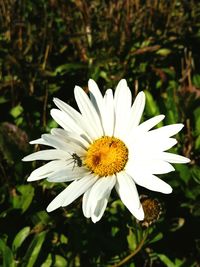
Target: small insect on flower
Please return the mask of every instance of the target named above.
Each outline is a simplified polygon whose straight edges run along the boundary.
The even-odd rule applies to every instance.
[[[74,168],[76,164],[77,167],[82,167],[83,163],[82,165],[82,161],[80,157],[81,156],[79,156],[75,153],[74,153],[71,155],[74,160],[74,164],[73,168]]]

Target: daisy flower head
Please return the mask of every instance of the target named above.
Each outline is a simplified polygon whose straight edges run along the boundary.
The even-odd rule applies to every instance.
[[[51,116],[62,127],[52,129],[50,134],[43,134],[39,139],[29,142],[32,144],[40,144],[52,147],[51,149],[44,150],[33,153],[23,158],[24,161],[45,160],[49,162],[33,171],[28,178],[28,181],[34,181],[46,178],[50,182],[72,182],[47,206],[47,211],[50,212],[60,207],[65,207],[83,194],[82,205],[83,213],[87,218],[91,218],[94,223],[100,220],[107,206],[111,190],[115,188],[121,200],[130,212],[139,220],[144,220],[144,212],[139,197],[136,185],[144,187],[150,190],[167,194],[172,192],[171,186],[155,175],[168,173],[175,170],[170,163],[188,163],[190,160],[182,156],[166,152],[178,142],[172,136],[176,134],[183,128],[183,124],[175,124],[153,129],[151,129],[164,119],[164,115],[158,115],[140,124],[145,105],[145,96],[144,92],[140,92],[133,103],[131,92],[127,84],[126,80],[122,79],[118,84],[114,93],[110,88],[102,95],[96,83],[90,79],[88,83],[89,95],[81,88],[76,86],[74,90],[75,97],[80,113],[66,103],[56,98],[55,97],[54,102],[58,109],[51,109]]]

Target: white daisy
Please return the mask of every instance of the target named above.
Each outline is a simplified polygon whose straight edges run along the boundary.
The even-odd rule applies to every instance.
[[[90,99],[81,87],[76,86],[74,91],[75,97],[80,113],[67,104],[55,97],[54,102],[59,109],[52,109],[51,114],[54,119],[63,129],[58,128],[52,129],[50,134],[43,134],[40,139],[32,141],[31,144],[40,144],[53,147],[53,149],[43,150],[29,155],[22,159],[25,161],[40,160],[49,160],[50,162],[32,172],[28,178],[28,181],[33,181],[45,178],[50,182],[66,182],[73,181],[47,206],[47,211],[50,212],[60,207],[64,207],[68,205],[83,194],[82,207],[85,217],[91,218],[94,223],[100,220],[106,208],[111,191],[114,186],[123,203],[134,216],[139,220],[144,220],[144,214],[142,206],[139,199],[136,184],[151,190],[161,192],[167,194],[172,192],[172,187],[155,175],[167,173],[175,170],[170,163],[188,163],[189,159],[179,155],[165,152],[177,143],[176,139],[170,137],[176,134],[183,128],[183,124],[174,124],[151,130],[156,125],[164,119],[164,115],[158,115],[140,124],[139,125],[145,105],[145,95],[142,91],[138,94],[133,104],[131,92],[127,85],[126,80],[122,79],[118,84],[114,94],[112,90],[108,89],[103,97],[97,85],[93,80],[89,80],[88,88],[89,86]]]

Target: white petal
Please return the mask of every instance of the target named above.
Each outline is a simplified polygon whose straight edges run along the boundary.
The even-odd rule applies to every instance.
[[[74,109],[66,103],[57,98],[54,98],[54,102],[57,106],[61,110],[76,123],[76,126],[74,128],[72,124],[71,127],[70,126],[72,132],[76,131],[76,133],[84,137],[84,136],[88,138],[88,133],[90,137],[91,135],[91,130],[88,123],[79,112]],[[66,125],[65,117],[61,116],[59,125],[61,122],[63,125],[62,127],[68,131],[69,131],[68,124]],[[57,115],[57,119],[59,120],[59,118]],[[79,127],[79,131],[78,129]]]
[[[89,122],[91,128],[92,128],[96,138],[97,138],[103,135],[103,132],[100,119],[97,112],[91,102],[89,98],[82,88],[76,86],[74,90],[75,98],[78,106],[84,118],[88,118],[87,119]]]
[[[138,130],[141,131],[146,132],[148,131],[155,126],[165,118],[165,116],[163,115],[160,115],[156,116],[142,123],[138,126]]]
[[[34,140],[33,140],[28,143],[32,144],[36,144],[47,145],[49,146],[50,145],[41,138],[38,139]]]
[[[159,137],[161,138],[156,138],[153,136],[149,135],[149,132],[145,133],[147,134],[142,134],[136,138],[133,138],[129,143],[129,147],[131,148],[129,151],[130,155],[137,158],[145,158],[145,159],[153,158],[153,155],[158,153],[169,149],[175,145],[176,143],[177,145],[177,140],[173,138],[165,138]]]
[[[105,135],[109,136],[113,136],[114,132],[115,119],[114,114],[114,104],[113,93],[111,89],[108,89],[105,94],[104,99],[104,107],[102,110],[102,121],[104,132]]]
[[[82,167],[77,167],[71,164],[68,166],[59,170],[55,171],[49,175],[48,176],[47,180],[50,182],[67,182],[72,181],[76,179],[79,179],[89,174],[88,170]]]
[[[84,193],[82,201],[82,207],[83,213],[86,218],[90,218],[91,216],[91,211],[90,202],[88,202],[88,201],[92,187],[90,188]]]
[[[133,104],[131,109],[130,116],[129,126],[127,130],[128,132],[133,130],[136,126],[138,126],[142,116],[144,110],[145,104],[145,96],[144,92],[140,92],[137,96]]]
[[[116,189],[121,199],[124,204],[135,217],[139,220],[143,220],[144,218],[144,214],[139,198],[138,194],[137,189],[134,182],[132,178],[124,172],[122,172],[117,175],[117,180]]]
[[[102,199],[98,200],[98,203],[97,201],[96,206],[94,210],[92,211],[91,218],[93,222],[94,223],[95,223],[101,219],[107,206],[108,200],[110,195],[109,193]]]
[[[64,159],[69,157],[69,154],[66,152],[61,150],[53,149],[47,149],[49,150],[44,150],[36,152],[33,153],[23,158],[22,161],[26,161],[41,160],[49,160]]]
[[[115,103],[115,107],[118,108],[118,105],[124,107],[124,108],[129,110],[130,111],[132,99],[132,96],[129,88],[125,79],[122,79],[118,84],[115,91],[114,99]],[[123,112],[123,107],[121,111]]]
[[[69,116],[75,120],[76,122],[78,121],[80,122],[82,118],[81,114],[69,105],[63,101],[57,98],[54,98],[53,100],[56,105],[60,110],[64,112]]]
[[[170,137],[178,133],[184,126],[183,124],[171,124],[173,125],[169,125],[161,127],[157,129],[152,130],[148,133],[154,135],[156,139],[157,138],[160,136],[166,137]]]
[[[157,151],[163,151],[167,150],[171,148],[175,145],[177,144],[177,140],[173,138],[168,138],[164,139],[164,137],[162,140],[162,138],[158,140],[152,139],[152,143],[151,143],[151,139],[149,143],[150,145],[150,143],[152,144],[153,144],[152,149],[153,151],[153,149]],[[151,145],[150,146],[151,148]]]
[[[90,197],[92,202],[94,203],[94,202],[99,200],[103,198],[107,195],[107,193],[111,191],[116,182],[116,177],[114,176],[106,176],[108,177],[99,178],[95,184],[94,184],[92,188]]]
[[[114,97],[115,107],[115,128],[114,135],[118,137],[120,137],[124,136],[124,132],[127,132],[127,124],[129,120],[131,107],[132,97],[130,90],[127,85],[126,80],[125,81],[124,79],[120,81],[116,88]]]
[[[159,192],[163,193],[168,194],[172,192],[172,189],[170,185],[163,181],[159,178],[154,175],[148,174],[144,174],[144,173],[141,175],[137,175],[133,177],[133,178],[136,183],[137,184],[150,190]]]
[[[57,109],[53,109],[50,111],[51,115],[56,122],[63,128],[67,131],[75,132],[79,134],[85,134],[84,130],[81,128],[79,126],[74,120],[73,118],[66,113]]]
[[[129,175],[133,177],[138,173],[143,173],[162,174],[168,173],[175,170],[173,166],[169,163],[165,161],[158,159],[150,159],[146,158],[148,159],[135,160],[133,159],[132,161],[128,162],[126,166],[126,170]]]
[[[64,190],[48,205],[47,210],[49,212],[50,212],[62,206],[63,207],[68,205],[71,203],[81,195],[85,192],[94,184],[96,180],[93,176],[94,175],[90,175],[83,178],[82,179],[73,181],[68,187]]]
[[[67,143],[74,143],[84,148],[87,148],[89,146],[89,142],[88,142],[87,138],[85,138],[74,132],[67,132],[66,130],[59,128],[54,128],[51,130],[51,134],[60,137],[64,141]]]
[[[34,170],[30,175],[27,180],[28,181],[34,181],[39,180],[45,178],[50,174],[56,170],[57,169],[59,169],[65,166],[66,164],[66,162],[61,160],[57,160],[49,162],[48,163]]]
[[[54,135],[48,134],[43,134],[42,137],[42,139],[48,143],[53,147],[58,149],[61,150],[67,151],[68,153],[73,152],[77,153],[79,155],[84,155],[85,151],[85,149],[84,149],[78,145],[74,143],[67,143],[62,140],[62,138]]]
[[[90,99],[94,106],[99,116],[101,117],[102,108],[103,104],[103,98],[101,93],[98,87],[98,86],[94,80],[90,79],[89,78],[88,86],[90,94]]]
[[[165,152],[163,152],[160,156],[160,158],[167,161],[171,163],[189,163],[190,161],[191,160],[183,156],[171,153]]]
[[[86,209],[90,210],[90,214],[93,222],[96,222],[101,219],[102,216],[104,212],[112,189],[116,182],[116,178],[113,174],[113,176],[111,176],[100,178],[97,181],[93,186],[90,192],[90,194],[88,198],[88,203],[87,201],[88,208]]]

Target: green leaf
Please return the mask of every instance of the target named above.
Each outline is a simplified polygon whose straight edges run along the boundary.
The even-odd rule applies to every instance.
[[[100,71],[99,76],[100,77],[102,77],[105,81],[110,82],[109,78],[106,72],[104,71]]]
[[[162,72],[163,70],[170,78],[175,79],[176,77],[176,73],[174,69],[169,67],[170,68],[162,68]]]
[[[55,71],[56,75],[58,75],[56,74],[62,75],[68,72],[69,72],[86,68],[86,66],[84,64],[80,63],[66,63],[68,64],[64,64],[57,67]]]
[[[14,208],[19,209],[21,209],[23,213],[24,212],[27,210],[31,203],[34,195],[34,189],[32,185],[28,184],[29,185],[21,185],[17,186],[17,194],[12,197],[12,203]]]
[[[29,246],[24,258],[24,263],[23,261],[22,267],[30,267],[34,266],[35,263],[38,257],[41,250],[42,245],[45,239],[45,237],[47,233],[47,231],[44,231],[36,235],[35,236],[32,241],[30,245]]]
[[[176,94],[176,90],[177,86],[176,82],[172,81],[170,81],[166,93],[166,97],[165,104],[167,111],[166,118],[167,116],[167,122],[168,124],[172,124],[177,123],[178,119],[178,111],[176,103],[177,101]]]
[[[144,63],[140,63],[139,66],[139,72],[144,73],[146,72],[147,66],[148,66],[146,62],[142,62]]]
[[[178,267],[182,266],[185,261],[185,259],[182,260],[177,258],[175,260],[175,266]]]
[[[188,187],[188,188],[186,187],[184,191],[186,197],[191,199],[195,201],[199,196],[199,188],[198,186],[194,186],[192,187]],[[194,179],[197,183],[199,181],[197,180],[196,181],[194,177]],[[198,179],[200,178],[196,178]]]
[[[175,263],[172,262],[166,255],[162,254],[157,254],[157,255],[162,262],[168,267],[181,267],[185,261],[186,260],[181,260],[177,258],[175,259]]]
[[[9,101],[5,96],[1,96],[0,99],[0,104],[3,104]]]
[[[178,170],[180,175],[180,177],[184,182],[186,185],[187,185],[191,177],[191,175],[189,167],[186,165],[177,164],[176,166],[176,170]]]
[[[44,263],[43,261],[43,265],[42,263],[41,267],[51,267],[52,265],[52,255],[50,254],[49,253],[46,259]]]
[[[68,264],[65,258],[59,255],[56,255],[55,258],[55,262],[54,266],[59,267],[67,267],[68,265]]]
[[[195,149],[200,149],[200,136],[199,134],[195,141]]]
[[[45,130],[48,131],[49,131],[53,128],[59,127],[58,126],[58,125],[56,121],[52,119],[51,118],[48,122]]]
[[[171,50],[166,48],[163,48],[159,49],[157,52],[156,50],[156,54],[163,56],[168,56],[171,52]]]
[[[162,262],[168,267],[177,267],[166,255],[162,254],[157,254],[157,255]]]
[[[200,134],[200,107],[199,107],[194,110],[195,124],[195,134],[198,135]]]
[[[200,184],[200,167],[196,166],[193,166],[192,170],[191,168],[191,175],[194,180],[199,184]]]
[[[137,238],[135,234],[131,229],[129,229],[129,233],[127,237],[128,245],[130,250],[133,251],[136,249],[137,245]]]
[[[62,244],[67,244],[68,242],[68,238],[63,234],[61,234],[60,240]]]
[[[21,115],[23,111],[23,107],[20,105],[18,105],[14,107],[10,110],[10,114],[15,118],[16,118],[20,115]]]
[[[100,72],[100,69],[98,65],[96,66],[92,66],[92,68],[90,70],[89,77],[90,77],[96,81],[98,80]]]
[[[154,116],[160,114],[159,108],[157,104],[154,100],[153,97],[149,91],[145,90],[144,93],[145,91],[146,101],[146,110],[147,114],[149,117]]]
[[[200,75],[199,74],[195,74],[192,78],[192,81],[193,85],[197,87],[198,88],[200,88]]]
[[[33,221],[34,225],[39,224],[47,225],[51,218],[45,210],[43,210],[38,212],[34,214],[33,213],[32,219],[32,223]]]
[[[161,232],[159,233],[152,238],[149,242],[149,244],[152,243],[154,243],[162,239],[163,238],[163,234]]]
[[[49,84],[48,87],[49,91],[51,94],[57,92],[60,88],[60,86],[56,84],[52,83],[54,84]]]
[[[25,227],[18,232],[13,241],[12,245],[12,249],[13,251],[17,251],[17,250],[22,244],[25,239],[26,239],[30,232],[30,227],[26,226],[28,227]]]
[[[0,251],[2,255],[3,263],[2,267],[15,267],[16,265],[14,259],[13,254],[11,250],[5,243],[1,238],[0,240]]]

